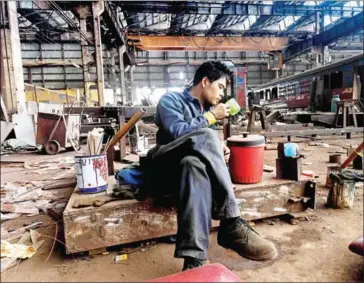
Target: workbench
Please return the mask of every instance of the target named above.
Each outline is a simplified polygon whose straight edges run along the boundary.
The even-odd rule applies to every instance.
[[[155,205],[153,199],[148,199],[144,201],[133,200],[119,200],[107,203],[99,207],[72,208],[72,204],[80,199],[105,195],[105,193],[86,195],[79,194],[76,186],[65,209],[63,215],[66,250],[68,254],[92,250],[99,248],[156,238],[176,234],[177,226],[176,211],[175,207],[163,207]],[[270,173],[265,173],[262,183],[245,185],[238,184],[234,185],[236,198],[241,211],[241,216],[246,220],[253,220],[302,211],[309,207],[315,210],[316,183],[309,181],[298,182],[289,180],[278,180]],[[112,188],[115,181],[114,177],[110,175],[108,194],[112,194]],[[218,221],[213,221],[212,227],[218,226]]]

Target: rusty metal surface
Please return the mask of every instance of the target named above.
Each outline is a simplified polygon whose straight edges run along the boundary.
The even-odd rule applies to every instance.
[[[346,127],[348,128],[330,129],[322,129],[300,130],[290,130],[286,131],[268,132],[262,132],[258,133],[266,137],[274,137],[295,136],[302,136],[323,135],[338,135],[346,133],[359,133],[364,131],[364,127]]]
[[[36,143],[38,144],[45,145],[48,141],[51,133],[57,122],[59,118],[59,115],[55,114],[40,113],[39,111],[38,115],[37,126]],[[63,122],[60,122],[58,125],[56,130],[52,138],[54,140],[58,141],[61,147],[65,147],[66,143],[66,130],[65,126]]]
[[[122,200],[108,203],[100,207],[72,208],[72,203],[86,196],[78,194],[76,188],[69,201],[63,215],[65,239],[68,254],[90,250],[98,248],[144,240],[175,234],[177,229],[176,209],[172,207],[167,208],[154,205],[154,201],[150,199],[145,201],[129,200]],[[315,183],[307,182],[298,182],[286,180],[277,180],[269,177],[259,184],[245,185],[235,185],[235,192],[242,216],[245,220],[252,220],[301,211],[308,207],[315,208]],[[217,226],[219,222],[213,221],[213,227]],[[92,195],[97,197],[103,193]],[[108,188],[111,190],[111,181]]]

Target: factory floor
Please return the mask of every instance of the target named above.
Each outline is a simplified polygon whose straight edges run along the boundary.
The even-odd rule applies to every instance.
[[[317,210],[310,214],[308,218],[294,225],[283,219],[277,218],[255,222],[254,227],[259,233],[275,242],[279,249],[279,257],[271,262],[254,262],[240,258],[231,251],[227,251],[217,245],[216,240],[216,232],[212,232],[209,255],[209,262],[219,262],[231,269],[245,282],[343,282],[364,281],[364,271],[363,258],[350,252],[347,245],[363,233],[363,186],[358,186],[355,195],[355,203],[353,208],[344,210],[327,209],[324,205],[328,192],[324,186],[326,175],[326,167],[330,153],[340,151],[344,152],[351,145],[358,145],[363,139],[362,135],[356,135],[350,140],[340,137],[323,137],[310,143],[309,139],[299,138],[293,138],[294,142],[299,142],[303,154],[307,156],[303,161],[303,170],[313,170],[318,177]],[[47,214],[25,218],[29,221],[33,218],[50,224],[37,230],[43,234],[46,241],[33,257],[23,260],[13,267],[1,274],[1,282],[20,281],[42,282],[93,281],[107,282],[118,281],[146,281],[181,271],[183,261],[173,258],[174,244],[158,241],[151,241],[133,246],[136,251],[129,254],[127,259],[118,263],[113,262],[121,248],[102,254],[90,256],[86,254],[74,256],[65,256],[55,247],[51,253],[54,242],[53,238],[62,228],[61,223],[56,224]],[[2,182],[6,181],[36,179],[36,175],[2,164],[1,171]],[[265,155],[265,164],[275,166],[276,150],[266,150]],[[7,221],[7,225],[15,225],[25,220],[22,218]],[[33,153],[20,158],[26,159],[35,158]],[[271,145],[273,149],[277,141],[282,139],[273,139]],[[65,155],[73,155],[70,151]],[[40,154],[39,158],[46,158]]]

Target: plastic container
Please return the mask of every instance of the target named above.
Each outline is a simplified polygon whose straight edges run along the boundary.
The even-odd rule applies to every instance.
[[[239,113],[241,109],[241,108],[237,101],[233,98],[230,99],[224,104],[227,105],[230,107],[230,113],[228,113],[232,116],[233,116]]]
[[[285,143],[284,146],[284,156],[287,157],[295,157],[299,156],[299,146],[295,143]]]
[[[107,190],[108,186],[108,166],[106,154],[99,154],[101,155],[83,156],[75,156],[75,167],[77,182],[78,190],[80,194],[97,193],[102,192]]]
[[[236,183],[248,184],[257,183],[261,182],[263,177],[264,155],[265,140],[264,136],[256,135],[250,135],[247,133],[243,133],[243,135],[233,136],[227,139],[227,145],[230,149],[231,153],[229,163],[231,177],[233,182]]]
[[[338,95],[333,95],[331,101],[331,112],[336,112],[337,110],[337,106],[336,102],[339,101],[340,101],[340,96]]]

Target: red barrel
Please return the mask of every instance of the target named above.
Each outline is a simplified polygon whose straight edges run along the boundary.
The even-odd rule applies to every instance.
[[[264,160],[264,156],[265,140],[264,136],[256,135],[250,135],[247,133],[243,133],[243,135],[233,136],[227,139],[227,146],[230,148],[231,152],[229,163],[230,171],[231,176],[234,183],[241,183],[245,184],[258,183],[262,181],[263,174]]]

